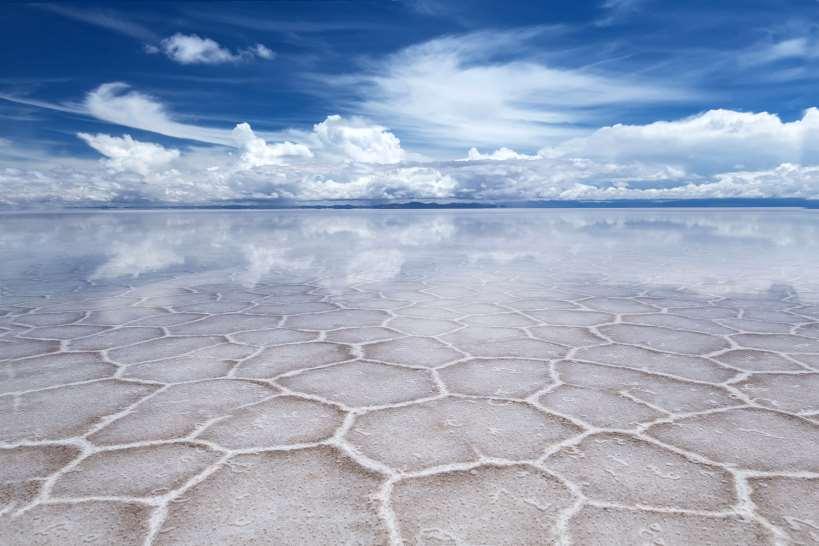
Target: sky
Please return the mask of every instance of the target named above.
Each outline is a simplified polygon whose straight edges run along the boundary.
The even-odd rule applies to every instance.
[[[166,203],[180,205],[256,200],[295,202],[339,200],[529,200],[819,197],[819,1],[674,2],[665,0],[603,0],[554,2],[385,0],[373,1],[43,3],[7,3],[0,18],[0,206]]]

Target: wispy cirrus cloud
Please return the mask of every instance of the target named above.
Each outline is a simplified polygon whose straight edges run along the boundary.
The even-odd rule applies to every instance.
[[[193,34],[176,33],[163,39],[154,31],[148,27],[111,10],[83,9],[67,5],[48,3],[36,3],[32,6],[66,18],[101,28],[145,42],[145,50],[150,53],[163,53],[170,59],[180,64],[220,64],[247,61],[256,58],[267,60],[275,58],[275,52],[263,44],[257,43],[244,48],[233,50],[223,46],[213,39]]]
[[[609,26],[618,23],[639,12],[647,2],[647,0],[604,0],[601,5],[603,16],[594,22],[598,26]]]
[[[737,56],[740,65],[756,67],[763,65],[785,61],[807,62],[819,60],[819,37],[808,35],[796,35],[776,40],[770,39],[757,43],[739,52]]]
[[[172,137],[214,144],[233,146],[234,142],[230,130],[198,126],[175,121],[167,112],[163,104],[150,96],[132,89],[125,83],[113,82],[101,85],[87,94],[83,103],[86,112],[93,117],[106,122],[156,133]]]
[[[530,28],[511,31],[484,31],[440,38],[406,48],[382,60],[369,63],[358,74],[335,77],[322,76],[322,80],[330,83],[333,89],[350,97],[348,108],[383,122],[412,142],[422,142],[425,146],[449,149],[473,146],[511,146],[529,148],[536,142],[558,141],[587,131],[586,126],[599,122],[612,109],[631,104],[667,103],[690,99],[696,91],[634,76],[609,73],[600,68],[546,62],[530,41],[560,29]]]
[[[87,110],[80,104],[68,102],[61,103],[57,102],[41,100],[24,96],[19,96],[2,93],[0,93],[0,100],[2,100],[17,104],[50,110],[76,114],[87,114]]]
[[[162,102],[147,94],[131,89],[129,85],[123,82],[110,82],[101,85],[87,93],[82,101],[66,101],[60,102],[41,100],[25,96],[8,95],[0,93],[0,99],[17,104],[61,112],[85,116],[116,125],[152,132],[166,136],[205,143],[231,146],[235,145],[229,130],[183,123],[175,120]]]
[[[78,21],[140,40],[150,42],[158,40],[159,36],[148,27],[126,18],[119,14],[109,11],[97,9],[82,9],[62,4],[46,3],[36,4],[30,6],[48,11],[66,18]]]

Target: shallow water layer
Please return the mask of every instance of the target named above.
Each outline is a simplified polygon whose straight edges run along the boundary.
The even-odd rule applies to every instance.
[[[795,210],[608,210],[366,211],[138,211],[0,215],[0,544],[637,544],[819,544],[819,213]]]

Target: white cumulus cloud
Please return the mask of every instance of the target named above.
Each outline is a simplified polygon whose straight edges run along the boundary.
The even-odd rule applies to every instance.
[[[470,161],[491,160],[498,161],[502,161],[514,159],[537,159],[539,155],[531,155],[521,154],[509,148],[503,147],[499,148],[493,152],[484,154],[480,152],[477,148],[473,147],[468,150],[467,158],[465,160]]]
[[[338,115],[330,115],[322,122],[314,125],[313,130],[315,137],[329,153],[339,152],[350,160],[371,163],[391,164],[402,161],[406,156],[399,139],[383,127],[376,125],[370,125],[361,120],[347,120]]]
[[[282,189],[291,193],[289,197],[301,200],[349,199],[384,199],[446,198],[454,196],[458,189],[458,182],[443,170],[435,167],[393,167],[362,164],[348,169],[321,168],[306,176],[297,172],[284,173]]]
[[[337,199],[465,199],[484,200],[665,199],[744,197],[793,197],[819,199],[819,167],[783,163],[764,170],[723,172],[710,176],[690,176],[666,167],[631,163],[614,163],[575,159],[549,158],[530,160],[437,162],[418,165],[386,165],[367,163],[324,163],[312,161],[241,169],[232,167],[209,169],[199,160],[189,159],[183,154],[174,164],[174,168],[153,173],[147,185],[145,177],[132,171],[115,171],[95,160],[51,161],[12,166],[0,163],[0,203],[19,205],[40,203],[79,204],[122,202],[134,199],[168,203],[218,203],[226,200],[271,199],[303,201]]]
[[[341,199],[404,200],[433,199],[493,200],[656,199],[793,197],[819,199],[819,110],[811,108],[798,120],[784,121],[774,114],[714,110],[683,119],[636,125],[612,125],[528,156],[505,147],[483,153],[472,147],[466,159],[434,161],[409,155],[389,129],[355,118],[349,120],[333,114],[308,130],[291,130],[292,141],[255,133],[248,123],[237,124],[218,145],[190,146],[179,150],[125,136],[79,133],[79,137],[104,156],[102,160],[51,157],[46,152],[26,151],[12,142],[3,142],[0,151],[0,204],[13,205],[41,203],[88,204],[114,202],[217,203],[232,200],[271,200],[304,201]],[[159,109],[150,123],[174,123]],[[137,94],[125,99],[139,105],[143,97]],[[114,90],[114,101],[125,92]],[[150,114],[152,104],[149,100],[145,109]]]
[[[120,138],[105,134],[97,134],[79,133],[76,135],[97,151],[108,158],[104,163],[115,171],[131,171],[144,176],[149,175],[165,167],[180,156],[180,152],[175,149],[167,149],[158,144],[138,141],[126,134]]]
[[[579,157],[618,162],[636,161],[674,166],[690,173],[707,174],[737,170],[767,169],[782,163],[797,163],[810,164],[819,162],[819,110],[810,107],[800,119],[784,123],[777,115],[765,112],[755,113],[717,109],[679,120],[654,122],[644,125],[629,125],[619,124],[598,129],[589,135],[571,139],[557,146],[541,149],[540,156]]]
[[[269,60],[275,58],[275,53],[270,49],[262,44],[257,44],[249,50],[257,56],[263,59]]]
[[[181,64],[214,64],[233,63],[251,59],[255,57],[266,59],[272,59],[274,55],[273,51],[260,43],[246,49],[240,50],[234,52],[222,46],[215,40],[193,34],[176,33],[160,42],[159,47],[149,46],[145,49],[150,53],[162,51],[169,59]]]
[[[248,123],[239,123],[233,129],[232,134],[237,146],[242,150],[241,161],[241,168],[252,168],[269,165],[283,165],[285,157],[300,157],[309,158],[314,156],[306,145],[287,142],[268,144],[263,138],[256,136]]]

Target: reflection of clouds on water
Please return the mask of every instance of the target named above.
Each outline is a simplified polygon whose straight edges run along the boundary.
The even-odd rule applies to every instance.
[[[399,275],[405,259],[401,251],[394,250],[380,250],[368,251],[352,256],[345,268],[346,273],[345,280],[348,285],[366,282],[376,282],[389,280]]]
[[[309,239],[317,237],[322,237],[342,235],[358,239],[372,239],[377,237],[377,232],[373,230],[373,223],[362,217],[327,216],[329,217],[319,217],[311,219],[305,219],[298,226],[299,234],[302,238]]]
[[[312,257],[294,257],[289,255],[288,250],[280,247],[263,246],[256,244],[246,244],[241,247],[246,266],[240,268],[235,276],[235,280],[245,286],[251,287],[257,284],[264,278],[273,272],[292,274],[310,269],[314,261]]]
[[[173,246],[162,240],[149,239],[135,245],[119,242],[111,244],[110,258],[94,271],[89,279],[104,279],[127,276],[136,278],[145,273],[160,271],[184,263],[184,257],[178,253]]]
[[[512,251],[491,251],[489,252],[472,252],[467,255],[467,260],[472,263],[486,262],[500,264],[505,264],[516,261],[527,260],[537,260],[540,256],[532,252],[528,252],[520,251],[516,252]]]
[[[456,233],[456,229],[452,219],[442,216],[437,216],[428,218],[416,218],[415,222],[409,225],[404,226],[400,229],[396,229],[393,236],[396,243],[401,245],[412,246],[431,245],[440,244],[453,238]]]
[[[312,279],[333,290],[361,283],[387,281],[409,275],[419,278],[455,280],[479,271],[484,275],[509,273],[532,282],[567,281],[595,278],[605,282],[647,283],[694,287],[714,294],[740,290],[764,291],[777,282],[806,290],[819,282],[806,272],[819,270],[819,215],[808,211],[710,210],[615,210],[377,211],[250,211],[77,213],[45,216],[33,214],[0,216],[0,279],[66,278],[89,279],[97,284],[126,279],[132,285],[198,272],[229,270],[234,280],[248,286],[267,280]]]
[[[301,239],[309,239],[321,237],[345,237],[359,242],[366,241],[375,241],[387,245],[406,245],[410,246],[438,244],[452,238],[456,232],[454,218],[445,213],[432,215],[428,214],[406,213],[392,214],[381,212],[374,212],[371,217],[366,213],[355,213],[355,217],[347,213],[326,213],[332,216],[313,218],[304,218],[298,227]]]

